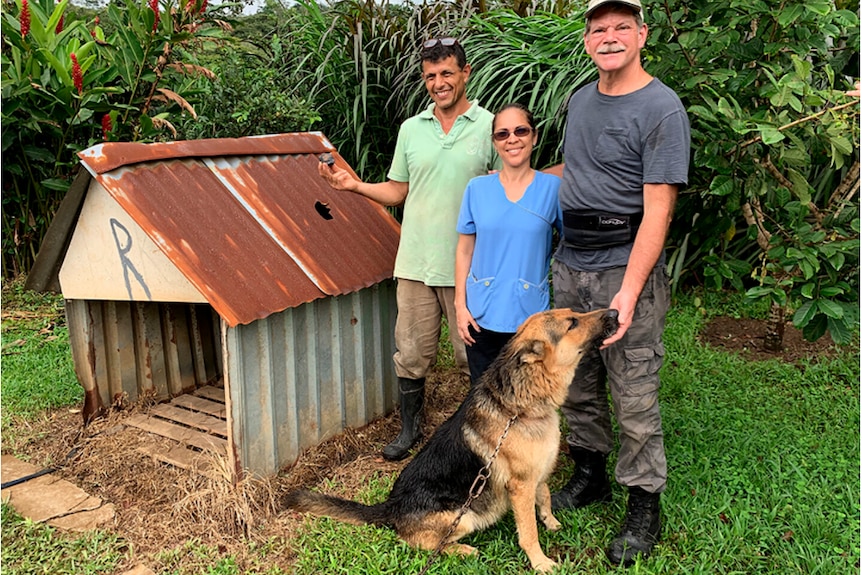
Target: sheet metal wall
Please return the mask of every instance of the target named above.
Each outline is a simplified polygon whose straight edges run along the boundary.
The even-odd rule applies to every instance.
[[[315,445],[349,427],[361,426],[393,409],[396,401],[396,378],[392,361],[396,310],[394,280],[387,280],[374,286],[350,294],[317,300],[270,316],[247,325],[223,328],[225,387],[230,390],[230,428],[239,466],[259,474],[270,474],[294,462],[304,449]]]
[[[198,386],[213,382],[221,376],[222,370],[218,317],[208,304],[83,300],[66,300],[65,307],[76,374],[85,391],[84,417],[85,421],[102,409],[118,401],[135,402],[143,396],[164,400],[192,390]]]

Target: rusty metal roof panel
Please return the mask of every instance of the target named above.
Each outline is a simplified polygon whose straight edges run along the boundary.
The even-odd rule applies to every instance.
[[[381,206],[356,194],[334,191],[317,175],[317,153],[333,149],[323,135],[306,133],[230,140],[207,140],[157,144],[101,144],[78,154],[91,173],[231,326],[245,324],[322,297],[352,293],[391,277],[400,229],[393,217]],[[337,154],[333,154],[341,167],[350,169]],[[225,154],[226,144],[235,155]],[[172,150],[180,159],[168,155]]]
[[[270,135],[240,138],[225,138],[168,142],[145,144],[120,142],[99,144],[80,152],[79,156],[92,173],[104,173],[125,165],[137,164],[144,162],[192,157],[204,157],[303,154],[316,154],[333,151],[333,147],[320,132],[307,132]]]
[[[367,286],[368,270],[385,271],[390,278],[393,269],[380,270],[380,254],[397,248],[397,235],[382,233],[372,223],[379,219],[380,206],[370,201],[346,201],[352,194],[332,190],[317,173],[317,159],[311,155],[286,156],[279,161],[253,159],[237,165],[229,158],[211,159],[213,172],[218,174],[224,186],[232,191],[237,199],[255,213],[255,218],[294,259],[317,287],[328,295],[343,293],[345,284],[352,286],[351,292]],[[363,238],[362,242],[344,245],[356,238]]]

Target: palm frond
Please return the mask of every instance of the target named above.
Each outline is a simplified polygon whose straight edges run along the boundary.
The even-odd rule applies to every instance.
[[[566,105],[569,97],[574,90],[596,77],[595,69],[584,50],[583,39],[583,19],[574,15],[565,18],[548,12],[537,12],[526,19],[509,10],[496,10],[474,16],[470,23],[473,29],[465,46],[473,69],[470,80],[469,93],[478,97],[486,108],[495,110],[511,102],[518,102],[528,107],[534,114],[540,134],[535,161],[537,167],[561,162],[559,145],[564,134]]]

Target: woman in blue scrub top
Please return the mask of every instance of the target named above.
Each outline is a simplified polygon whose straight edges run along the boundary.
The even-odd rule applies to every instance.
[[[519,103],[505,105],[496,113],[492,127],[493,144],[502,161],[502,169],[498,173],[476,177],[469,182],[462,201],[457,228],[460,235],[456,251],[455,298],[457,329],[466,346],[471,379],[474,385],[525,319],[534,313],[550,309],[549,272],[554,228],[561,234],[562,216],[558,198],[560,178],[535,170],[531,167],[531,154],[538,137],[532,113]]]

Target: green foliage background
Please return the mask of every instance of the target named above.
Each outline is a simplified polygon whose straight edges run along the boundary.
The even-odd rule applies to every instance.
[[[733,286],[755,298],[766,297],[783,310],[790,302],[797,310],[794,321],[810,340],[820,338],[828,328],[835,341],[849,342],[858,321],[859,189],[859,103],[842,93],[859,75],[859,5],[819,0],[810,2],[708,2],[695,11],[688,3],[667,1],[655,5],[650,15],[654,23],[647,56],[647,68],[675,89],[687,107],[692,122],[693,160],[690,186],[681,199],[674,226],[671,271],[677,279],[686,275],[711,287]]]

